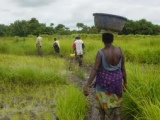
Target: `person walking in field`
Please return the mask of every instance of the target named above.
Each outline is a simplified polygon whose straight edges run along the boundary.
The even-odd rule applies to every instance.
[[[59,42],[57,38],[54,38],[54,42],[53,45],[55,52],[55,53],[60,54],[60,46]]]
[[[82,64],[83,54],[83,50],[85,46],[84,47],[84,43],[81,39],[80,36],[78,36],[75,38],[74,45],[75,53],[76,61],[77,59],[80,67]]]
[[[87,83],[84,88],[84,95],[87,96],[89,95],[89,92],[92,85],[92,83],[95,77],[95,88],[96,92],[95,96],[96,106],[99,110],[101,120],[121,120],[121,111],[122,95],[122,91],[126,89],[127,87],[127,82],[126,73],[124,56],[120,47],[113,46],[112,44],[114,36],[110,33],[103,33],[102,36],[102,40],[104,44],[104,48],[98,50],[95,60],[95,63],[93,69],[92,69],[88,80]]]
[[[38,55],[42,56],[42,37],[38,36],[40,35],[38,33],[36,40],[36,44]]]

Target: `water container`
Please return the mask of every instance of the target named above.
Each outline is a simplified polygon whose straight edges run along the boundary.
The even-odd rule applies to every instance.
[[[102,30],[102,29],[108,31],[112,31],[117,32],[122,31],[122,30],[127,19],[127,18],[120,16],[111,14],[99,13],[95,13],[93,14],[94,18],[94,22],[96,27]]]

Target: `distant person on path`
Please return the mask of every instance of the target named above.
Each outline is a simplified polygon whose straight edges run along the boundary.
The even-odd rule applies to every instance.
[[[109,33],[103,33],[102,36],[102,40],[104,44],[104,48],[100,49],[97,53],[94,66],[90,74],[89,78],[85,87],[84,88],[84,94],[85,96],[89,95],[89,92],[93,81],[95,77],[95,88],[96,92],[95,96],[96,106],[99,110],[101,120],[111,120],[121,120],[121,109],[122,95],[122,91],[126,89],[127,87],[127,81],[126,76],[125,63],[124,56],[122,52],[120,47],[113,46],[112,43],[114,38],[113,34]]]
[[[80,67],[82,64],[83,54],[83,50],[85,46],[84,47],[84,43],[81,39],[80,36],[77,36],[75,39],[74,43],[75,45],[75,56],[77,61],[78,59],[79,65]]]
[[[60,46],[59,42],[57,38],[54,38],[54,42],[53,45],[55,52],[55,53],[60,54]]]
[[[42,56],[42,37],[38,36],[40,35],[38,33],[36,40],[36,44],[38,55]]]

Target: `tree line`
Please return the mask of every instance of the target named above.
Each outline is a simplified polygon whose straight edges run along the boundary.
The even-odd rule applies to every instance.
[[[49,27],[48,25],[47,27],[45,23],[41,23],[35,18],[31,18],[31,19],[27,21],[25,20],[17,20],[9,25],[0,24],[0,36],[19,36],[24,37],[30,35],[42,34],[46,34],[50,35],[55,34],[66,35],[78,33],[92,34],[96,34],[100,32],[100,30],[94,26],[88,26],[83,23],[78,22],[76,25],[78,29],[76,30],[69,30],[71,29],[62,24],[59,24],[55,26],[54,23],[50,23]],[[123,35],[133,34],[152,35],[156,35],[160,34],[160,27],[159,25],[155,25],[145,19],[140,19],[142,20],[135,21],[131,20],[127,20],[124,27],[122,31],[117,34],[125,34]]]

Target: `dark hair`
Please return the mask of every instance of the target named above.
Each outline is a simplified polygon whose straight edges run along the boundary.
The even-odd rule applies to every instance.
[[[58,38],[54,38],[55,42],[57,39]]]
[[[105,44],[111,44],[112,43],[114,38],[113,34],[109,33],[103,33],[102,36],[102,40],[104,43]]]
[[[76,36],[75,39],[81,39],[80,36]]]

